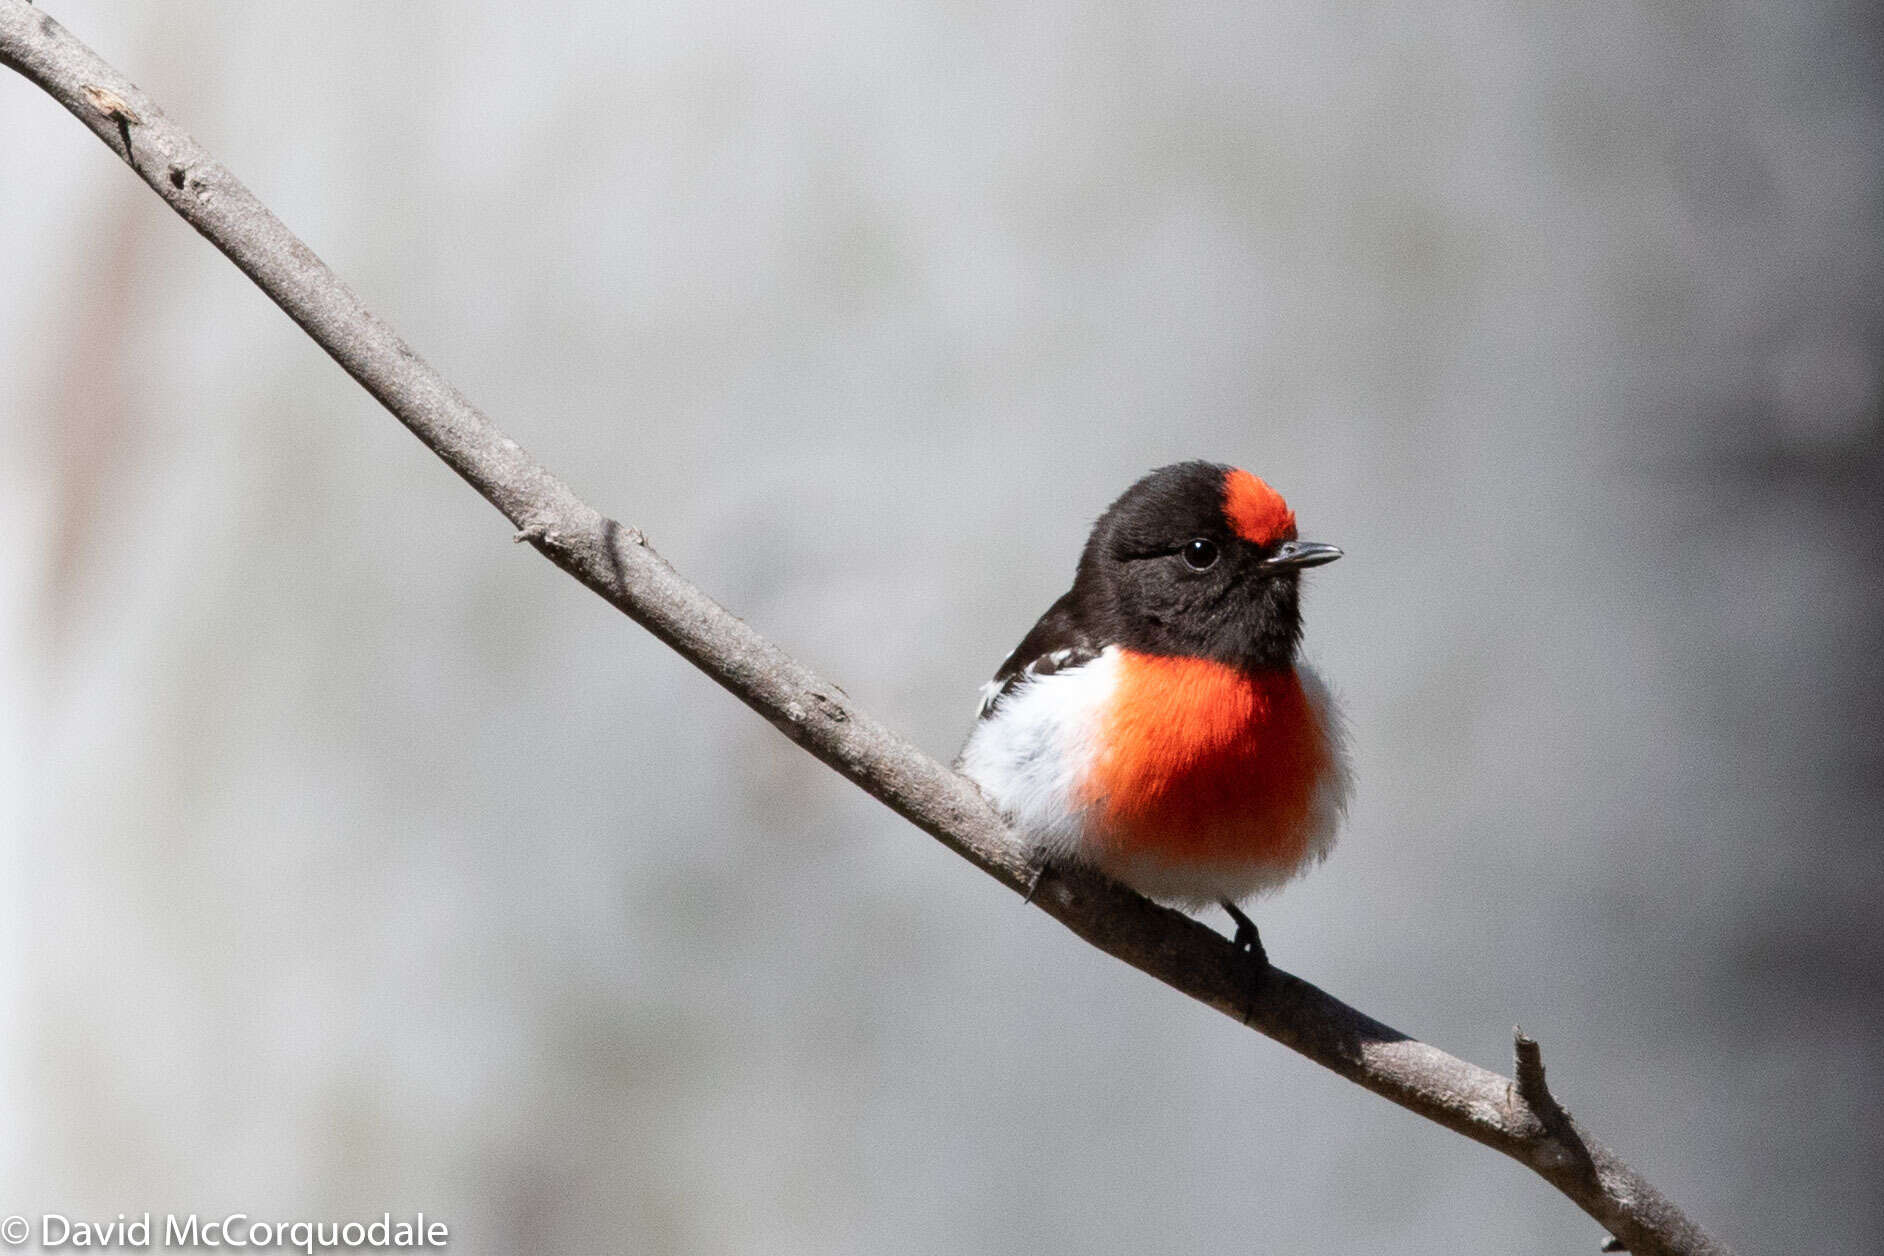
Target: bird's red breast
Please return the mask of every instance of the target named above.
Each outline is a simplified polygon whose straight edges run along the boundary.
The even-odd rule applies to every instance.
[[[1171,864],[1247,862],[1290,867],[1307,857],[1311,836],[1308,822],[1315,791],[1332,765],[1329,736],[1293,667],[1252,671],[1203,658],[1159,656],[1121,650],[1117,685],[1103,714],[1093,758],[1082,789],[1098,820],[1095,836],[1117,857],[1152,857]]]

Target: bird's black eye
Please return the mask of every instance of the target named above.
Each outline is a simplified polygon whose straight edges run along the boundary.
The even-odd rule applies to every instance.
[[[1203,538],[1196,538],[1185,545],[1181,551],[1182,559],[1191,570],[1201,572],[1209,569],[1217,562],[1219,555],[1218,546],[1210,540]]]

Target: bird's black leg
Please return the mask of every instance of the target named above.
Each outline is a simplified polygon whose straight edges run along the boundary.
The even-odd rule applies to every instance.
[[[1268,968],[1269,962],[1256,925],[1231,900],[1225,899],[1220,903],[1236,924],[1236,930],[1232,940],[1234,946],[1250,955],[1258,970]]]
[[[1232,941],[1236,948],[1249,956],[1251,961],[1249,990],[1252,1005],[1246,1009],[1245,1018],[1247,1024],[1254,1009],[1254,1001],[1262,990],[1270,965],[1256,925],[1230,900],[1224,899],[1219,902],[1237,925]]]

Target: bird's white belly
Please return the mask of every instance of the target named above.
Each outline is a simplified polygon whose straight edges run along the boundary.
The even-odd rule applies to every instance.
[[[1105,708],[1117,685],[1119,662],[1116,650],[1110,649],[1084,665],[1028,679],[1000,700],[995,714],[978,722],[962,753],[959,766],[1032,844],[1037,854],[1052,861],[1079,858],[1088,805],[1083,797],[1086,770],[1096,752]]]

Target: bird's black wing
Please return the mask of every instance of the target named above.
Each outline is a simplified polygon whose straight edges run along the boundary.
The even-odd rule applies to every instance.
[[[991,715],[1003,698],[1027,680],[1078,666],[1096,658],[1103,648],[1082,625],[1073,594],[1069,592],[1061,597],[1039,620],[983,688],[978,718],[984,719]]]

